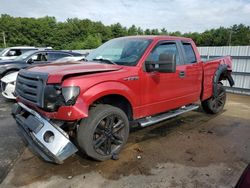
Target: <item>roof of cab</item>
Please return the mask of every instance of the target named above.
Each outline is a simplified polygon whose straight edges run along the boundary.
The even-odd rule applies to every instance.
[[[172,36],[162,35],[138,35],[134,36],[130,36],[120,37],[121,38],[141,38],[145,39],[160,40],[179,40],[192,41],[192,39],[191,38],[181,37]]]

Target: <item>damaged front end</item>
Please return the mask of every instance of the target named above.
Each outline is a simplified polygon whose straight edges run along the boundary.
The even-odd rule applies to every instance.
[[[26,139],[33,150],[41,156],[44,160],[55,163],[61,164],[66,159],[73,154],[79,150],[76,147],[69,139],[69,135],[63,130],[58,126],[52,123],[38,114],[38,113],[28,107],[22,103],[15,103],[12,109],[12,113],[23,135]]]

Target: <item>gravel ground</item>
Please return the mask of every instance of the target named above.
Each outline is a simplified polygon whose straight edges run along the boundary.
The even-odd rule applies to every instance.
[[[181,116],[157,124],[143,129],[136,129],[131,131],[129,140],[117,161],[111,160],[104,162],[96,162],[79,153],[66,160],[64,164],[58,165],[47,163],[31,153],[27,147],[10,172],[0,186],[5,187],[102,187],[201,187],[234,187],[244,169],[250,161],[250,96],[228,94],[227,103],[223,112],[218,115],[207,115],[200,110],[187,113]],[[23,145],[18,136],[14,122],[9,116],[5,115],[1,119],[0,126],[2,127],[0,135],[5,135],[6,139],[1,140],[0,165],[5,164],[4,160],[11,161],[6,163],[9,169],[15,160],[23,150]],[[3,114],[8,114],[6,108],[1,106],[3,110]],[[3,104],[10,105],[10,103]]]
[[[13,103],[13,101],[5,100],[1,95],[0,98],[0,148],[0,184],[4,178],[13,165],[14,163],[22,153],[25,147],[24,143],[23,143],[17,127],[15,122],[11,115],[10,116],[11,111],[11,107]]]

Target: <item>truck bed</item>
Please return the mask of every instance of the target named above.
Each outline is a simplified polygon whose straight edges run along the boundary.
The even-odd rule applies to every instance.
[[[224,67],[226,67],[229,74],[232,72],[232,60],[230,56],[223,56],[225,57],[220,57],[205,61],[203,61],[203,91],[201,99],[203,100],[207,99],[212,96],[214,79],[216,71],[217,71],[219,66]]]

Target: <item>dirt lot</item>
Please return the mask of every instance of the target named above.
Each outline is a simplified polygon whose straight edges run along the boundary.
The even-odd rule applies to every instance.
[[[7,174],[10,169],[13,165],[16,160],[22,153],[25,147],[24,143],[22,141],[21,136],[19,136],[19,132],[17,128],[16,124],[14,120],[10,114],[11,107],[13,103],[12,101],[8,101],[6,100],[0,95],[0,183],[1,183],[3,179]]]
[[[236,183],[244,169],[250,161],[250,96],[246,96],[229,94],[225,110],[220,115],[207,115],[198,110],[158,124],[144,129],[136,129],[131,132],[128,143],[117,161],[111,160],[104,162],[97,162],[79,154],[72,156],[61,165],[56,165],[44,162],[34,155],[26,148],[21,156],[16,162],[13,168],[2,183],[1,187],[104,187],[214,187],[233,187]],[[14,155],[12,153],[11,163],[7,165],[9,169],[14,160],[13,157],[18,157],[18,154],[22,152],[22,142],[17,138],[10,137],[12,141],[11,147],[8,146]],[[3,116],[0,123],[1,131],[1,140],[6,123],[13,123],[8,116]],[[4,149],[9,141],[9,139],[0,142],[1,151],[8,157],[9,150]],[[13,131],[13,136],[16,135],[15,126],[9,126]],[[9,111],[7,107],[5,111]]]

